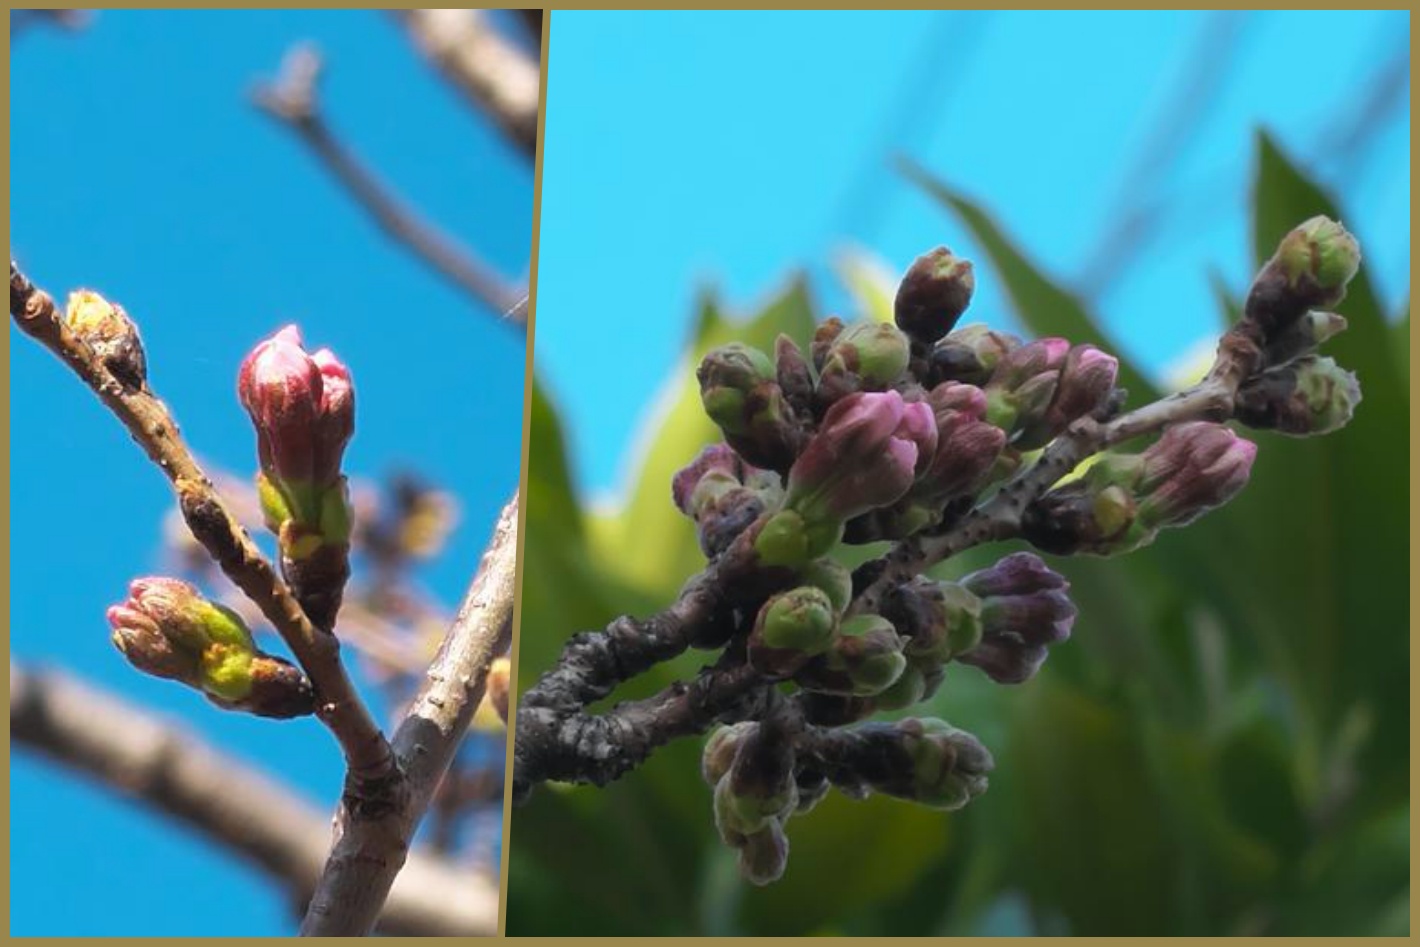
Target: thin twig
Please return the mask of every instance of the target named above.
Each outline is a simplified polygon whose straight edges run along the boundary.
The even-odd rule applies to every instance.
[[[526,313],[519,314],[518,305],[525,294],[510,285],[468,249],[421,218],[338,139],[323,116],[316,97],[316,87],[323,65],[317,50],[308,46],[297,46],[287,54],[279,76],[273,82],[260,84],[253,95],[256,105],[294,133],[355,198],[381,228],[402,245],[474,299],[499,314],[510,324],[525,325]]]
[[[192,734],[60,672],[30,669],[10,664],[10,733],[14,743],[90,778],[192,828],[221,848],[255,865],[288,890],[293,903],[303,904],[314,888],[329,842],[329,820],[314,806],[242,761],[215,750]],[[496,929],[498,892],[486,876],[416,851],[386,904],[379,924],[383,933],[425,936],[487,935]]]
[[[385,797],[396,792],[400,781],[392,750],[358,694],[343,665],[336,636],[313,625],[222,498],[181,437],[177,423],[165,403],[158,398],[144,379],[119,379],[87,343],[70,331],[57,311],[52,296],[33,285],[12,260],[10,280],[10,308],[15,325],[57,355],[100,398],[172,484],[187,526],[227,576],[254,602],[279,633],[311,681],[318,697],[318,714],[339,741],[348,767],[345,793],[354,804],[377,809],[386,804]]]
[[[516,495],[503,509],[477,574],[435,660],[428,669],[424,684],[392,740],[408,788],[399,805],[376,818],[353,818],[343,806],[336,818],[337,838],[302,925],[303,936],[365,935],[372,928],[383,902],[403,864],[413,835],[465,734],[483,693],[488,668],[507,636],[511,624],[515,593],[518,499]]]
[[[416,46],[446,79],[475,106],[486,113],[530,159],[536,150],[540,85],[540,63],[498,32],[489,11],[465,9],[452,10],[409,9],[392,11],[404,24]],[[541,31],[541,11],[537,11],[538,38]]]

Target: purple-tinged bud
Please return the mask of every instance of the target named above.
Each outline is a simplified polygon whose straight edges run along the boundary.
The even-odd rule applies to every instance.
[[[960,579],[960,584],[981,599],[982,636],[979,645],[958,656],[957,660],[980,668],[996,682],[1008,684],[1020,683],[1032,677],[1046,658],[1048,646],[1068,639],[1078,611],[1067,593],[1069,586],[1064,577],[1049,569],[1040,558],[1030,553],[1017,553],[1004,558],[991,567]]]
[[[814,385],[812,373],[801,349],[789,336],[782,334],[775,339],[775,364],[777,381],[787,401],[798,410],[806,412],[811,410]]]
[[[1341,225],[1322,216],[1310,219],[1285,235],[1276,252],[1256,277],[1245,303],[1245,317],[1258,325],[1267,339],[1274,338],[1309,310],[1334,306],[1344,298],[1347,285],[1357,272],[1361,258],[1358,242]]]
[[[956,257],[946,247],[938,247],[917,258],[904,276],[897,290],[894,308],[896,325],[917,342],[930,346],[951,331],[969,305],[975,285],[972,263]]]
[[[820,405],[831,404],[848,395],[860,391],[883,391],[891,388],[905,375],[910,357],[910,346],[907,338],[896,327],[883,323],[859,322],[846,327],[834,340],[820,369],[816,397]]]
[[[978,386],[985,385],[992,377],[1002,359],[1021,346],[1023,342],[1014,335],[989,329],[984,323],[965,326],[949,333],[935,345],[929,357],[930,382],[935,385],[948,381],[957,381]]]
[[[1071,347],[1065,339],[1047,338],[1034,341],[1012,351],[1000,361],[990,381],[984,388],[987,398],[987,421],[1011,433],[1012,444],[1030,435],[1034,428],[1042,425],[1059,386],[1061,374]]]
[[[906,660],[902,653],[903,642],[889,622],[877,615],[859,615],[844,621],[830,648],[823,654],[810,660],[794,676],[794,680],[805,690],[845,696],[872,696],[880,693],[894,683],[906,667]]]
[[[731,343],[708,352],[697,371],[703,405],[707,414],[724,432],[727,442],[749,463],[768,469],[785,470],[797,454],[798,435],[789,407],[778,384],[774,365],[763,352],[739,343]]]
[[[1340,367],[1329,357],[1305,356],[1252,377],[1241,386],[1236,396],[1235,415],[1239,422],[1256,429],[1267,429],[1293,436],[1307,436],[1325,434],[1339,429],[1349,422],[1362,396],[1356,376]]]
[[[985,392],[971,385],[947,382],[931,390],[927,401],[933,412],[937,430],[937,448],[928,467],[912,491],[912,498],[940,502],[971,493],[980,488],[994,467],[1006,443],[1006,432],[985,420],[987,403]]]
[[[1030,450],[1043,446],[1060,434],[1074,421],[1093,413],[1106,403],[1114,391],[1119,367],[1117,359],[1090,345],[1080,345],[1071,348],[1063,363],[1052,401],[1043,414],[1028,424],[1012,445],[1019,449]]]
[[[1256,453],[1256,445],[1241,438],[1225,426],[1209,422],[1198,421],[1175,425],[1167,429],[1160,439],[1143,452],[1139,494],[1138,519],[1147,528],[1186,525],[1231,499],[1246,485]]]
[[[64,321],[69,330],[88,344],[104,365],[120,383],[131,389],[141,388],[146,379],[146,357],[137,327],[122,308],[108,301],[96,292],[85,290],[72,292],[66,306]]]
[[[830,317],[817,326],[811,342],[810,353],[813,364],[816,371],[822,371],[832,347],[839,335],[844,331],[845,325],[842,320],[837,317]]]
[[[759,524],[753,536],[753,544],[758,562],[764,566],[784,566],[798,568],[810,561],[826,554],[842,538],[843,524],[835,520],[811,521],[795,510],[786,508],[780,510]]]
[[[741,876],[747,881],[757,886],[764,886],[779,880],[786,869],[789,852],[789,844],[780,821],[774,819],[758,831],[746,835],[738,853],[738,866]]]
[[[1314,310],[1308,312],[1268,341],[1265,352],[1266,362],[1269,366],[1280,366],[1298,357],[1313,353],[1318,347],[1345,330],[1349,324],[1344,317],[1336,313]]]
[[[708,475],[716,474],[711,480],[712,484],[725,484],[742,485],[746,466],[737,453],[728,444],[718,443],[707,446],[688,464],[674,475],[672,481],[672,499],[678,509],[687,516],[692,518],[696,517],[698,502],[704,502],[704,495],[696,496],[701,483]]]
[[[270,717],[294,717],[315,712],[311,686],[303,674],[287,662],[257,651],[249,629],[233,611],[205,599],[193,586],[176,579],[157,577],[135,580],[130,586],[128,599],[107,611],[114,644],[137,669],[157,677],[174,680],[199,690],[217,705]]]
[[[791,675],[812,657],[827,651],[834,639],[837,615],[829,596],[822,590],[813,586],[802,586],[771,598],[759,611],[755,625],[748,639],[748,660],[755,669],[768,676],[786,677]]]
[[[854,516],[892,503],[908,491],[918,472],[928,464],[936,448],[936,425],[929,406],[922,403],[907,404],[896,391],[877,393],[858,392],[844,398],[830,407],[819,429],[789,471],[785,507],[799,513],[807,523],[841,523]]]

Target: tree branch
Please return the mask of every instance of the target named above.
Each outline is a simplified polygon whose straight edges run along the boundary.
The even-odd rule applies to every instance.
[[[526,323],[526,310],[519,307],[524,294],[510,285],[470,251],[420,217],[382,182],[336,137],[320,111],[315,90],[324,63],[315,49],[308,46],[297,46],[286,55],[280,74],[274,82],[257,86],[253,100],[265,112],[293,132],[329,170],[387,234],[475,300],[499,313],[508,322],[522,326]]]
[[[518,502],[516,494],[502,511],[477,574],[435,660],[428,669],[424,683],[392,740],[408,788],[399,805],[377,818],[352,818],[343,806],[336,818],[337,838],[309,906],[301,933],[310,936],[362,935],[369,932],[394,881],[404,863],[413,835],[469,726],[483,693],[488,668],[510,632],[515,595]]]
[[[293,901],[303,903],[314,888],[328,844],[328,821],[315,807],[241,761],[217,751],[190,733],[61,673],[28,669],[10,664],[10,734],[14,742],[183,823],[224,849],[256,866],[290,891]],[[427,854],[414,853],[386,905],[379,924],[383,932],[425,936],[486,935],[496,929],[498,892],[483,874],[459,868]]]
[[[311,681],[318,697],[318,714],[340,743],[348,769],[345,793],[354,804],[377,810],[389,804],[387,797],[397,792],[400,777],[390,746],[358,694],[341,661],[336,635],[315,626],[230,510],[180,436],[178,425],[164,402],[153,393],[144,378],[118,378],[89,344],[69,330],[57,311],[52,296],[33,285],[12,260],[10,279],[10,309],[17,327],[53,352],[92,389],[172,483],[184,519],[194,536],[230,579],[254,602],[279,633]]]
[[[497,32],[490,11],[462,9],[454,10],[406,9],[392,12],[404,24],[415,44],[443,76],[475,106],[490,116],[509,138],[531,159],[536,148],[540,87],[540,63]],[[540,43],[541,19],[539,14],[537,21]]]

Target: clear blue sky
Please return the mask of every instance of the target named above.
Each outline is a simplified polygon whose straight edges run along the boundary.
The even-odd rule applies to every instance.
[[[358,431],[346,459],[353,475],[373,477],[410,465],[457,495],[465,515],[447,556],[428,576],[433,592],[452,607],[475,568],[498,508],[518,483],[524,363],[524,342],[389,244],[293,139],[246,102],[253,81],[274,71],[290,43],[314,39],[328,56],[325,101],[340,132],[411,199],[512,277],[523,278],[529,263],[533,184],[530,165],[476,118],[413,51],[397,24],[379,12],[105,12],[77,35],[35,27],[11,48],[11,247],[31,276],[58,296],[85,285],[120,301],[142,325],[153,384],[172,403],[192,445],[210,464],[245,474],[254,470],[253,434],[234,394],[236,368],[248,346],[288,321],[299,321],[311,345],[330,345],[351,365],[359,395]],[[128,580],[160,566],[160,519],[171,504],[166,483],[59,362],[11,328],[11,653],[20,660],[58,664],[144,705],[171,713],[226,748],[289,780],[324,807],[337,799],[341,770],[333,743],[313,720],[279,723],[222,714],[188,691],[133,673],[109,643],[103,609],[123,596]],[[289,908],[263,877],[111,795],[16,753],[11,782],[11,934],[284,934],[294,929]]]
[[[1384,130],[1350,160],[1338,161],[1334,146],[1379,68],[1408,52],[1409,12],[1202,14],[938,12],[829,14],[561,12],[552,20],[535,362],[566,420],[580,483],[593,496],[619,491],[634,454],[634,437],[682,351],[697,288],[712,283],[741,311],[766,298],[794,267],[811,266],[818,297],[834,307],[845,302],[824,266],[845,245],[863,246],[899,273],[915,255],[941,242],[981,260],[961,226],[893,172],[888,156],[904,152],[983,203],[1046,270],[1091,295],[1124,349],[1156,372],[1210,333],[1216,316],[1205,273],[1214,266],[1239,290],[1247,284],[1250,247],[1246,191],[1256,126],[1263,125],[1342,194],[1382,293],[1396,305],[1409,286],[1409,91],[1388,111]],[[1102,293],[1080,280],[1108,224],[1120,210],[1167,199],[1163,230]],[[997,281],[983,268],[972,318],[1009,325]],[[1194,83],[1200,56],[1211,91],[1194,119],[1180,88]]]

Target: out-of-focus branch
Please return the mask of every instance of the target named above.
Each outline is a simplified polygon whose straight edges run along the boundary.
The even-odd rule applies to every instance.
[[[531,159],[536,148],[540,87],[540,63],[499,33],[489,11],[463,9],[451,10],[410,10],[393,11],[405,26],[415,44],[445,78],[473,104],[490,116],[517,146]],[[539,36],[541,29],[541,11],[537,11]]]
[[[315,90],[323,65],[318,52],[310,46],[299,46],[289,51],[276,80],[258,86],[253,96],[257,106],[288,128],[324,164],[384,231],[467,294],[515,324],[525,325],[526,315],[516,314],[523,295],[470,251],[420,217],[382,182],[336,137],[321,112]]]
[[[336,816],[337,838],[302,924],[303,936],[365,935],[373,927],[383,902],[403,865],[412,837],[465,734],[483,694],[488,669],[510,632],[515,595],[518,501],[517,495],[503,509],[477,574],[419,692],[394,737],[393,744],[408,786],[402,805],[377,818],[351,818],[343,806]]]
[[[293,902],[303,903],[315,886],[328,845],[328,820],[314,806],[243,762],[213,749],[192,734],[64,674],[10,664],[10,735],[13,742],[99,782],[187,825],[217,845],[257,866],[290,891]],[[496,927],[498,894],[486,876],[416,852],[392,891],[379,923],[382,932],[426,936],[492,934]]]
[[[51,296],[31,283],[12,259],[10,275],[10,309],[15,326],[54,353],[98,396],[171,483],[187,527],[228,577],[255,603],[281,636],[314,685],[320,717],[340,743],[347,765],[346,796],[353,802],[379,808],[388,805],[388,796],[398,795],[401,779],[391,748],[355,688],[341,660],[339,642],[331,631],[316,627],[244,529],[184,441],[172,413],[149,387],[145,377],[117,376],[107,360],[71,330],[58,313]]]
[[[10,14],[10,37],[12,41],[21,34],[36,26],[47,25],[66,30],[77,30],[87,25],[91,11],[75,9],[11,9]]]

